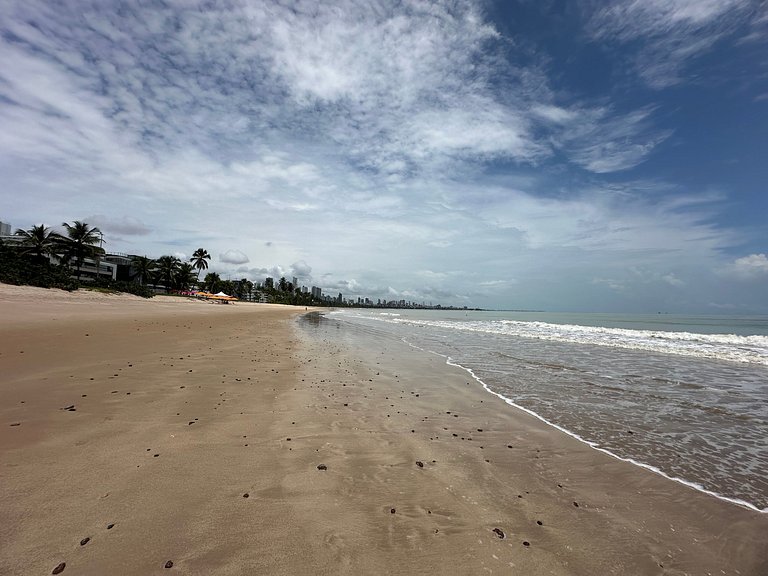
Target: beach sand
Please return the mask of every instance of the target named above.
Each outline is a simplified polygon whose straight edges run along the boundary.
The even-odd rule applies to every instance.
[[[322,324],[297,327],[300,308],[253,304],[216,305],[165,296],[148,300],[127,296],[0,286],[0,575],[50,574],[64,563],[61,573],[82,575],[217,574],[638,574],[768,574],[768,516],[714,498],[598,452],[488,394],[462,370],[446,366],[443,359],[373,335],[336,334]]]

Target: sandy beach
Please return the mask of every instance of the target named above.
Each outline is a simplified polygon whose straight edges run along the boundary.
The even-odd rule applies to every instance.
[[[343,335],[300,318],[305,309],[259,304],[218,305],[171,297],[152,298],[0,286],[0,575],[279,574],[459,574],[642,575],[725,574],[756,576],[768,574],[768,517],[701,493],[591,449],[482,390],[465,372],[399,342],[378,342],[375,335]]]

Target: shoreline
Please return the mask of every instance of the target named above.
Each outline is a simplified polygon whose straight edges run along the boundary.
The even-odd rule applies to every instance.
[[[563,412],[553,411],[552,406],[545,401],[541,404],[541,398],[546,397],[546,392],[542,392],[543,396],[528,396],[524,385],[518,383],[513,372],[502,372],[509,366],[504,364],[493,365],[488,353],[489,349],[501,354],[502,346],[497,350],[490,342],[486,347],[482,338],[462,341],[458,335],[454,340],[440,331],[441,337],[451,341],[451,345],[441,344],[442,340],[431,341],[425,334],[430,334],[434,339],[437,332],[429,332],[429,322],[425,321],[424,338],[418,328],[400,331],[399,326],[390,330],[391,320],[387,318],[379,323],[383,330],[400,334],[404,342],[418,350],[444,358],[447,364],[456,366],[464,370],[489,393],[499,398],[512,407],[524,411],[550,426],[611,457],[645,469],[697,491],[747,509],[765,514],[768,510],[766,503],[768,485],[760,481],[762,477],[760,462],[740,460],[720,445],[721,460],[711,459],[698,462],[693,454],[686,454],[682,445],[676,460],[669,461],[659,457],[654,458],[654,451],[646,446],[626,445],[610,436],[610,431],[624,433],[622,426],[627,426],[627,435],[636,434],[643,423],[642,417],[622,424],[622,419],[611,423],[607,411],[600,414],[610,425],[598,431],[582,426],[574,416],[575,412],[568,413],[569,408],[564,395],[560,407]],[[363,316],[364,322],[356,321],[356,316],[332,315],[343,322],[376,326],[378,318]],[[439,318],[458,334],[462,334],[461,322],[452,322],[453,318]],[[402,322],[406,325],[421,324],[423,317],[404,317],[394,322]],[[723,475],[731,467],[745,471],[741,476],[742,482],[736,477],[727,477]],[[596,359],[580,369],[599,371],[601,364]],[[531,373],[541,390],[547,391],[547,378],[537,378]],[[465,342],[469,351],[475,348],[486,351],[475,354],[460,350]],[[760,446],[753,440],[760,429],[754,429],[748,437],[753,439],[751,446]],[[732,432],[722,432],[721,438],[736,438]],[[649,424],[645,432],[663,430]],[[510,390],[516,386],[520,388],[520,397]],[[471,332],[483,330],[475,327],[470,318]],[[687,455],[692,457],[690,466],[685,465]],[[666,447],[677,452],[676,447],[669,442]],[[755,397],[753,406],[759,406],[759,397]],[[527,354],[519,352],[527,358],[532,357],[529,349]],[[738,382],[739,374],[732,374],[734,381]],[[505,376],[514,384],[505,385]],[[503,348],[504,354],[512,354],[509,349]],[[647,415],[656,413],[651,406]],[[663,356],[659,356],[657,362],[664,362]],[[716,379],[715,389],[722,382]],[[494,320],[500,324],[508,319]],[[753,470],[750,480],[747,470]],[[591,422],[588,415],[584,414],[587,422]],[[479,369],[477,373],[473,371],[472,366]],[[628,438],[635,439],[640,437],[636,435]],[[604,356],[602,362],[610,361]],[[493,366],[484,372],[484,367]],[[642,353],[632,352],[639,357]],[[707,374],[699,374],[703,379]],[[740,370],[742,365],[736,365]],[[713,471],[709,476],[707,471]],[[580,406],[578,399],[575,403]],[[725,481],[719,482],[722,477]]]
[[[726,496],[707,489],[695,482],[669,475],[662,470],[656,467],[631,458],[626,458],[599,446],[596,442],[590,441],[567,429],[555,423],[548,420],[534,411],[516,403],[502,394],[494,391],[481,379],[475,375],[471,369],[452,361],[450,357],[443,356],[446,360],[446,364],[460,368],[468,372],[472,378],[479,382],[486,392],[499,398],[512,407],[520,410],[536,418],[545,424],[599,452],[607,455],[615,459],[638,467],[658,475],[667,480],[677,483],[701,493],[757,513],[768,514],[768,508],[761,509],[746,501],[736,498]]]
[[[576,433],[548,420],[533,410],[520,405],[502,394],[493,390],[479,377],[471,369],[456,362],[449,356],[424,349],[404,340],[405,343],[425,353],[432,354],[445,359],[447,365],[456,367],[467,372],[470,376],[480,384],[486,392],[500,399],[510,406],[529,414],[543,423],[597,451],[607,455],[615,459],[638,467],[656,474],[668,480],[682,485],[706,495],[761,514],[768,514],[768,508],[761,509],[753,504],[744,500],[723,495],[705,488],[699,484],[685,479],[672,476],[657,467],[639,461],[632,458],[623,457],[607,449],[601,447],[595,442],[585,439]]]
[[[0,311],[10,320],[1,326],[0,441],[0,517],[0,573],[45,574],[64,561],[67,574],[245,574],[474,574],[478,573],[579,574],[763,574],[768,567],[768,520],[764,515],[720,501],[598,452],[468,382],[466,371],[380,334],[340,330],[330,322],[312,322],[300,308],[257,304],[222,306],[104,296],[75,301],[48,291],[14,294],[0,285]]]
[[[472,399],[472,406],[464,408],[483,423],[484,450],[488,450],[487,434],[494,418],[512,424],[510,432],[528,454],[528,468],[525,472],[504,466],[509,477],[528,476],[526,483],[540,483],[545,474],[575,475],[586,494],[573,501],[574,508],[584,509],[583,500],[592,500],[592,509],[609,515],[608,528],[592,524],[578,527],[593,532],[580,543],[588,547],[599,546],[598,541],[612,542],[609,554],[620,554],[615,560],[620,564],[629,561],[619,573],[646,574],[708,573],[719,569],[722,573],[761,574],[768,568],[768,536],[761,536],[768,527],[766,514],[710,495],[602,450],[547,422],[523,407],[511,412],[509,400],[490,390],[468,369],[439,354],[421,349],[403,339],[399,343],[423,356],[430,356],[439,362],[433,369],[433,377],[441,381],[448,379],[462,380],[467,373],[482,384],[482,388],[469,387],[460,393]],[[682,564],[689,567],[677,573],[674,563],[659,558],[655,566],[642,566],[641,560],[656,543],[666,541],[673,548],[672,541],[687,541],[678,549],[686,559]],[[638,551],[616,547],[616,533],[633,526],[640,539],[651,535],[650,525],[655,525],[658,533],[640,546],[644,550],[638,557]],[[541,467],[545,448],[535,448],[537,440],[529,438],[528,433],[551,446],[550,452],[557,454],[557,459],[569,460],[567,467],[550,460],[551,471]],[[587,566],[567,573],[582,574],[608,573],[616,568],[591,563]],[[738,555],[753,556],[746,566],[735,568],[730,562]],[[357,333],[350,340],[354,345],[371,346],[364,333]],[[498,496],[516,489],[502,482],[495,487]],[[699,544],[705,541],[718,542],[716,555]],[[544,500],[550,500],[543,506],[548,509],[558,497],[550,492]],[[685,529],[696,535],[691,542],[678,533]],[[429,441],[444,440],[438,427]],[[466,441],[478,440],[472,437],[473,430],[464,430]],[[576,486],[558,483],[556,488],[576,490]],[[504,406],[488,404],[487,394]],[[503,441],[502,449],[518,448],[517,442],[510,446]],[[531,566],[532,573],[549,573],[542,569]],[[492,457],[485,465],[498,462]],[[482,467],[484,461],[477,461],[475,466]],[[448,442],[458,439],[453,433]]]

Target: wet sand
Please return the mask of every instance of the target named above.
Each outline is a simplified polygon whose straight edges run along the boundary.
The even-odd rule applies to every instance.
[[[252,304],[216,305],[172,298],[149,299],[0,286],[0,574],[243,574],[768,574],[768,517],[699,493],[595,451],[482,391],[463,371],[446,366],[444,360],[371,335],[343,335],[321,326],[298,329],[295,321],[304,309]]]

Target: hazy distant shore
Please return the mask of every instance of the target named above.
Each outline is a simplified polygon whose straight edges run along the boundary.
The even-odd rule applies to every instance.
[[[303,308],[250,304],[220,306],[179,299],[60,292],[0,285],[0,374],[0,518],[0,574],[47,574],[64,562],[63,574],[477,574],[482,572],[540,574],[762,574],[768,572],[768,519],[763,515],[709,497],[599,453],[507,405],[469,382],[465,372],[445,365],[444,360],[372,334],[342,334],[331,325],[296,321]]]

